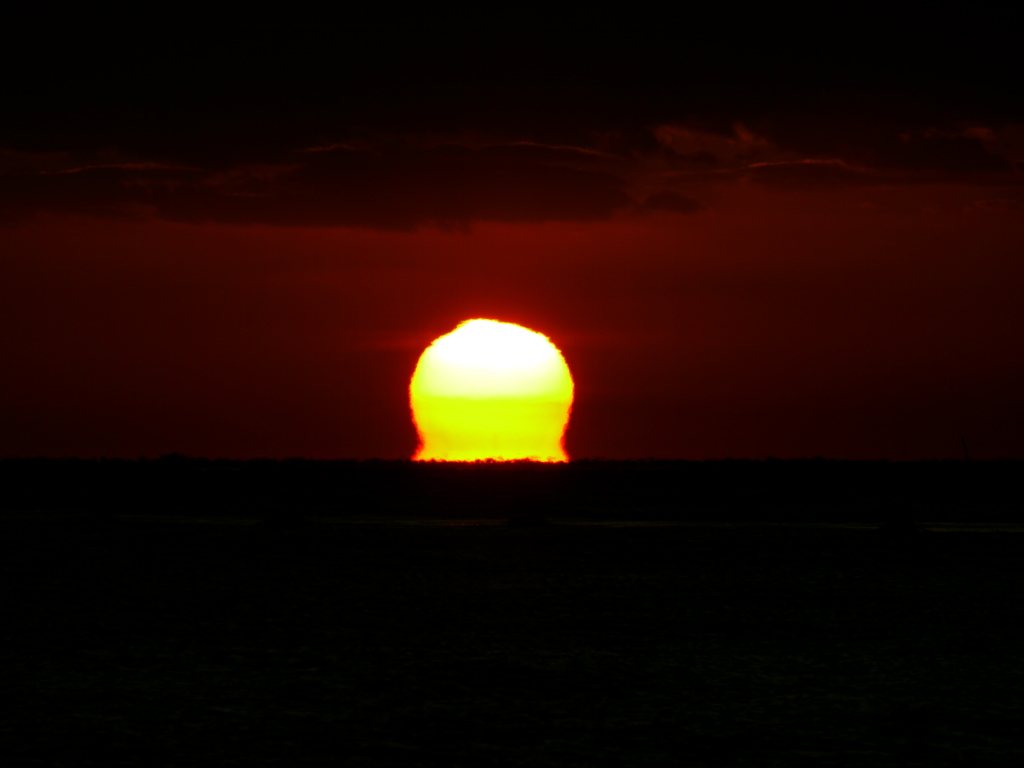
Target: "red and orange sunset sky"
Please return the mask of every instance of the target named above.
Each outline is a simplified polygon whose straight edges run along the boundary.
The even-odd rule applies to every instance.
[[[1024,457],[1024,113],[1007,40],[960,40],[953,22],[932,34],[887,40],[857,59],[856,35],[793,45],[711,37],[697,44],[669,33],[635,37],[611,24],[558,45],[554,31],[525,45],[512,32],[469,44],[420,44],[378,28],[331,45],[322,32],[250,31],[246,43],[222,43],[217,35],[71,44],[5,71],[22,73],[1,107],[0,173],[0,456],[157,456],[171,452],[216,457],[409,458],[418,444],[409,409],[409,381],[423,348],[467,318],[493,318],[535,329],[556,343],[572,372],[576,394],[565,446],[570,457],[938,459],[963,457],[962,435],[974,458]]]

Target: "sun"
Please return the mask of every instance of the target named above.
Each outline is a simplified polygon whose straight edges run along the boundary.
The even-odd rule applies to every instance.
[[[485,319],[463,321],[455,330],[436,339],[421,355],[410,384],[410,403],[421,443],[413,459],[458,461],[530,459],[549,462],[568,461],[562,442],[573,399],[574,386],[570,371],[560,351],[546,336],[515,324]]]

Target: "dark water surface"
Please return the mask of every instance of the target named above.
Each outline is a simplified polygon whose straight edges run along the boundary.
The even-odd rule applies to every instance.
[[[3,689],[16,710],[0,723],[4,765],[286,766],[1010,766],[1024,761],[1024,645],[1019,627],[1024,625],[1024,526],[925,524],[933,533],[881,535],[873,524],[781,525],[568,523],[510,528],[497,521],[371,521],[317,519],[295,529],[240,519],[39,515],[0,517],[4,599]]]

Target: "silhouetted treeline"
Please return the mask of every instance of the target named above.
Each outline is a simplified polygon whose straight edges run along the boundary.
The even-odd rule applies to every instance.
[[[763,521],[891,519],[1012,521],[1018,518],[1024,496],[1024,461],[901,463],[821,460],[619,461],[583,460],[561,465],[528,462],[455,464],[404,461],[216,460],[170,455],[157,460],[8,459],[0,461],[0,510],[71,510],[106,513],[225,515],[341,515],[355,517],[401,517],[500,518],[533,514],[557,518],[677,520],[720,519]]]

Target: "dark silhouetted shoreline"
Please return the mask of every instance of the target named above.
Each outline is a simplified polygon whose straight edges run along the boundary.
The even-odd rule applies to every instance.
[[[793,521],[869,519],[1014,520],[1024,500],[1024,462],[1018,460],[913,462],[801,460],[635,461],[582,460],[563,464],[524,462],[460,464],[403,461],[217,460],[170,455],[157,460],[6,459],[0,462],[0,510],[103,511],[121,514],[147,513],[252,516],[320,515],[357,518],[398,517],[491,519],[530,515],[568,519]]]

